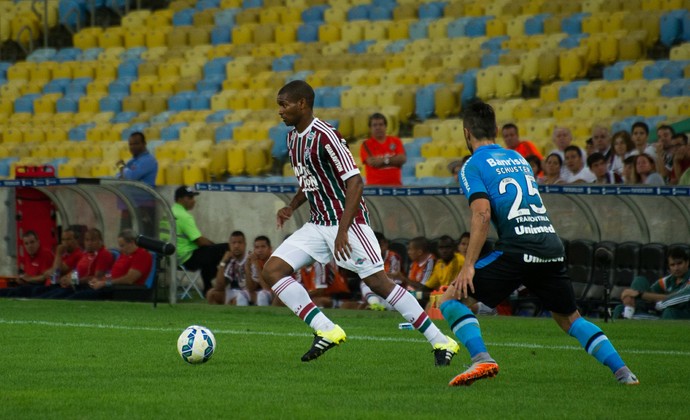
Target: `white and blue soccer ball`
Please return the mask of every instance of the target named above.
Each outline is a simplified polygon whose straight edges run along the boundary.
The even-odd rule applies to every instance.
[[[212,357],[216,347],[216,341],[212,332],[207,327],[193,325],[186,328],[179,337],[177,343],[178,351],[183,360],[191,364],[199,364],[204,363]]]

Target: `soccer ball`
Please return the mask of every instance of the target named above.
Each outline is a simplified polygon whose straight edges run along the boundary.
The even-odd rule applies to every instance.
[[[178,351],[183,360],[191,364],[199,364],[204,363],[212,357],[216,346],[216,341],[212,332],[207,327],[193,325],[186,328],[179,337],[177,343]]]

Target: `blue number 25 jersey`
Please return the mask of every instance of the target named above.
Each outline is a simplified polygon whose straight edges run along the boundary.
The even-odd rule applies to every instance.
[[[551,223],[538,191],[536,180],[529,164],[521,155],[512,150],[505,149],[498,145],[493,144],[479,147],[463,167],[460,174],[461,187],[470,203],[476,198],[484,198],[490,201],[493,223],[498,233],[499,239],[496,245],[496,250],[507,252],[526,254],[546,259],[563,257],[564,253],[563,245]]]

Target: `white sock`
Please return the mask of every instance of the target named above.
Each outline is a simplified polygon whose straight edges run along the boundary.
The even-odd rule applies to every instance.
[[[258,291],[257,292],[257,306],[269,306],[271,305],[271,301],[272,295],[269,291],[265,290],[260,290]]]
[[[301,284],[291,277],[285,277],[274,284],[272,288],[275,293],[295,314],[316,331],[329,331],[334,328],[335,324],[322,313],[309,297],[308,293]]]
[[[361,293],[364,299],[367,303],[371,305],[374,304],[381,304],[381,298],[372,291],[371,288],[362,281],[360,284]]]
[[[625,306],[623,312],[622,317],[628,319],[632,319],[633,316],[635,312],[635,308],[630,306]]]
[[[423,333],[429,342],[433,345],[440,344],[444,344],[448,342],[448,338],[433,324],[416,299],[404,289],[397,284],[390,294],[385,300],[418,330]]]

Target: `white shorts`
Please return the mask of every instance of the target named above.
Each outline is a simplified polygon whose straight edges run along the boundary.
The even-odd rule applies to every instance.
[[[250,298],[249,294],[246,290],[238,289],[233,289],[229,287],[225,291],[225,304],[230,304],[233,299],[235,299],[235,304],[238,306],[249,306],[249,298]]]
[[[307,223],[291,235],[273,252],[272,256],[280,258],[289,264],[295,271],[316,261],[325,264],[334,259],[334,244],[339,226],[323,226],[312,223]],[[348,239],[352,250],[350,259],[343,261],[336,261],[337,265],[358,274],[360,278],[365,278],[383,270],[383,260],[378,242],[372,229],[367,225],[353,224],[348,231]]]

